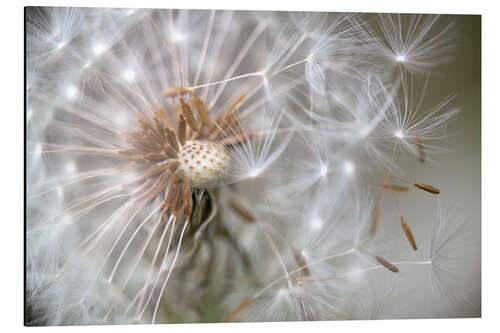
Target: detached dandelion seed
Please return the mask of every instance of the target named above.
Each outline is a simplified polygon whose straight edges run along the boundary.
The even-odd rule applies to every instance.
[[[395,266],[388,262],[383,258],[378,256],[375,256],[376,260],[382,265],[389,270],[395,273],[399,272],[399,269]]]
[[[408,225],[404,219],[402,218],[404,217],[400,217],[401,226],[405,235],[413,249],[413,250],[417,251],[417,247],[415,239]]]

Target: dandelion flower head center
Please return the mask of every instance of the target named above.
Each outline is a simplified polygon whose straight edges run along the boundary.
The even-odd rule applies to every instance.
[[[199,188],[208,187],[227,177],[230,171],[231,165],[231,159],[229,154],[224,146],[215,142],[207,140],[189,140],[179,149],[178,158],[180,163],[180,167],[188,178],[192,187]]]
[[[173,215],[183,214],[189,219],[191,215],[193,206],[192,197],[192,190],[221,185],[221,180],[228,178],[232,164],[230,149],[247,140],[247,136],[241,127],[235,115],[236,107],[229,108],[223,116],[214,117],[205,106],[202,100],[193,92],[185,99],[179,95],[188,93],[186,88],[173,87],[165,90],[162,94],[173,102],[169,108],[159,107],[153,109],[150,114],[137,114],[137,130],[127,133],[126,140],[130,147],[117,151],[124,161],[124,167],[133,167],[139,176],[135,181],[145,188],[139,195],[149,200],[161,198],[164,210],[171,209]],[[169,116],[177,120],[170,120]]]

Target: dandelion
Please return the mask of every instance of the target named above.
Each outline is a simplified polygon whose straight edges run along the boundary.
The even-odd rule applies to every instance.
[[[440,19],[440,15],[414,15],[392,14],[379,14],[377,20],[379,27],[383,35],[383,39],[376,35],[373,27],[368,24],[356,22],[362,34],[367,34],[367,40],[375,46],[386,60],[394,66],[401,66],[412,71],[425,71],[444,63],[450,59],[454,46],[453,42],[456,38],[456,33],[453,29],[454,25],[454,21],[443,23]]]
[[[448,27],[435,33],[436,16],[412,16],[406,27],[397,16],[380,16],[381,36],[377,36],[363,15],[334,13],[293,13],[186,10],[59,8],[27,8],[26,79],[27,184],[26,277],[28,325],[118,324],[216,321],[320,320],[391,317],[378,307],[398,297],[402,287],[390,293],[379,293],[375,282],[390,276],[407,286],[417,281],[406,268],[427,267],[431,291],[440,310],[453,310],[459,299],[468,302],[471,295],[452,295],[449,291],[449,278],[459,264],[447,257],[459,233],[445,234],[441,218],[431,224],[407,219],[408,205],[413,194],[436,200],[448,192],[425,179],[414,180],[399,160],[407,150],[426,162],[430,154],[442,151],[429,142],[446,137],[446,124],[458,111],[447,111],[451,97],[426,111],[423,107],[429,74],[420,90],[414,85],[425,70],[440,64],[435,58],[450,53]],[[374,297],[365,301],[359,290],[369,290]],[[380,58],[395,55],[397,65]],[[403,317],[419,312],[410,307]],[[422,256],[417,260],[405,258],[414,255]]]

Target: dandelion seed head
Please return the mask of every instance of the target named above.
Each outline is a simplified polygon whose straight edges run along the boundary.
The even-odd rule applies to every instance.
[[[428,43],[424,27],[434,25],[434,19],[414,22],[423,34],[391,36],[396,20],[381,18],[383,36],[376,39],[362,29],[370,24],[354,14],[316,13],[297,14],[230,11],[30,8],[27,35],[27,69],[28,198],[27,204],[29,305],[42,324],[149,323],[199,320],[200,296],[190,291],[199,287],[207,302],[230,304],[243,293],[256,287],[248,281],[262,281],[264,299],[250,295],[236,301],[233,320],[332,320],[349,307],[336,301],[342,298],[352,304],[357,298],[348,291],[353,282],[365,285],[381,270],[363,274],[367,267],[367,232],[372,221],[373,197],[381,191],[378,170],[398,166],[383,147],[394,140],[410,151],[417,135],[426,147],[434,131],[449,118],[436,113],[447,103],[439,104],[429,117],[420,117],[398,100],[401,85],[393,70],[397,62],[405,62],[400,70],[428,68],[449,50],[440,36]],[[212,299],[212,282],[226,280],[230,275],[237,284],[223,298]],[[436,239],[434,248],[435,272],[439,273],[443,238]],[[238,222],[228,213],[226,201],[242,202]],[[374,253],[391,259],[376,236],[369,246]],[[262,258],[258,266],[246,268],[248,259]],[[360,174],[360,182],[350,181],[355,172]],[[215,246],[209,242],[212,234],[218,236]],[[206,266],[220,267],[207,275]],[[238,268],[229,272],[227,262]],[[344,287],[338,276],[350,282]],[[358,194],[366,188],[366,198]],[[169,310],[180,315],[173,319]],[[345,294],[334,296],[340,288]]]

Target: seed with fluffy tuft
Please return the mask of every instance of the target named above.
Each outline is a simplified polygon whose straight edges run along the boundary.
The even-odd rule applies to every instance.
[[[180,167],[188,178],[192,187],[197,188],[211,187],[228,176],[231,168],[231,159],[229,154],[223,145],[212,141],[204,140],[187,140],[184,145],[179,148],[178,159],[180,163]]]

